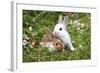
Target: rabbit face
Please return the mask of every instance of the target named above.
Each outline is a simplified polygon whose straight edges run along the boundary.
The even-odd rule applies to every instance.
[[[64,44],[61,40],[57,39],[56,38],[56,42],[55,40],[53,44],[54,45],[57,51],[64,51]]]
[[[65,29],[66,31],[65,25],[61,24],[57,24],[54,29],[53,34],[55,34],[57,36],[63,36],[64,33],[65,35]]]
[[[59,37],[63,37],[66,33],[66,28],[68,17],[66,15],[63,20],[62,18],[62,15],[60,15],[58,20],[58,24],[55,25],[53,32],[53,34]]]

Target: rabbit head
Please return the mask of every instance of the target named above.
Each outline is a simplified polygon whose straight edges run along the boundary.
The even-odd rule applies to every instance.
[[[59,39],[55,38],[54,43],[53,44],[57,52],[58,51],[64,51],[64,43]]]
[[[58,36],[64,36],[62,35],[66,33],[66,27],[68,19],[67,15],[66,17],[65,15],[64,19],[62,19],[62,15],[60,15],[58,21],[58,22],[55,26],[53,31],[53,35],[54,34]]]
[[[41,40],[40,45],[44,46],[42,47],[47,47],[48,48],[50,52],[55,51],[62,51],[64,49],[64,45],[63,42],[56,37],[55,38],[55,34],[54,36],[53,33],[49,31],[47,31],[47,32],[44,36],[43,34],[42,42]]]

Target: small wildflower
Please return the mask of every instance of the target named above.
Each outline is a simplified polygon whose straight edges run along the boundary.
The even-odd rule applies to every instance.
[[[25,40],[29,40],[28,36],[25,34],[23,34],[23,37]]]
[[[77,24],[78,22],[78,20],[76,20],[75,19],[74,24]]]
[[[76,20],[72,23],[76,26],[80,26],[80,20]]]
[[[85,24],[83,22],[81,25],[82,30],[85,26]]]
[[[84,46],[80,45],[79,44],[79,48],[82,48]]]
[[[27,45],[28,42],[25,40],[23,40],[23,44],[24,46]]]
[[[27,35],[25,34],[23,34],[23,38],[26,39],[27,37]]]
[[[75,43],[75,41],[71,41],[74,43]]]
[[[30,32],[31,30],[32,32],[32,27],[31,26],[28,28]]]
[[[80,33],[83,34],[84,29],[83,31],[81,28]]]

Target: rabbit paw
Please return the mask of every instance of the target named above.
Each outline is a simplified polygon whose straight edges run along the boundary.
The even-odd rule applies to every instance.
[[[74,51],[76,49],[72,47],[71,50]]]

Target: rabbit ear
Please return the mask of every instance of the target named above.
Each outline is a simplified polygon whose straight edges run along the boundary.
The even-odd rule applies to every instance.
[[[47,34],[51,35],[52,37],[53,35],[52,31],[51,31],[46,27],[44,27],[45,30]]]
[[[65,16],[62,23],[67,26],[68,22],[67,24],[68,20],[68,16]]]
[[[58,23],[62,23],[62,15],[59,15]]]

